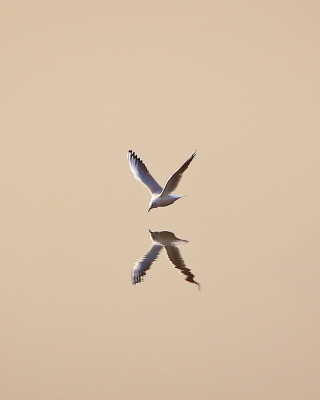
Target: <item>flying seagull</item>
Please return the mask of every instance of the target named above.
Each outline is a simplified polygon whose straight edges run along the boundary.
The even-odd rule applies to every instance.
[[[166,184],[163,189],[152,176],[143,162],[132,150],[129,150],[127,155],[130,168],[135,178],[145,185],[151,193],[151,198],[148,211],[154,208],[167,206],[173,203],[180,198],[185,196],[175,195],[171,194],[177,187],[182,177],[183,172],[186,170],[196,154],[196,150],[179,169],[171,175],[171,177],[167,180]]]
[[[157,232],[153,232],[149,230],[150,234],[150,238],[153,243],[153,245],[149,251],[139,260],[135,264],[132,271],[132,284],[136,284],[141,282],[153,263],[158,257],[163,248],[166,250],[169,259],[177,270],[178,268],[182,274],[186,276],[185,280],[189,282],[197,285],[200,291],[200,284],[194,280],[194,276],[190,269],[186,267],[186,266],[177,245],[181,243],[187,243],[187,240],[179,239],[171,232],[165,231]]]

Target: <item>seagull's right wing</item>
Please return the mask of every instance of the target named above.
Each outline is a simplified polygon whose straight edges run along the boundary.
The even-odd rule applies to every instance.
[[[138,261],[136,263],[133,268],[132,273],[132,284],[136,284],[141,282],[143,280],[143,276],[146,275],[146,271],[150,268],[152,264],[157,258],[159,254],[163,247],[160,245],[153,245],[153,247]]]
[[[128,160],[130,168],[135,178],[145,185],[151,193],[152,194],[159,194],[162,192],[162,188],[156,181],[149,172],[147,168],[141,159],[131,150],[129,150],[128,153]]]
[[[183,173],[188,167],[193,159],[196,155],[196,150],[181,167],[176,171],[175,171],[169,179],[164,187],[162,195],[167,195],[174,191],[177,187],[182,177]]]
[[[177,246],[173,245],[166,245],[165,247],[168,257],[175,267],[176,268],[180,270],[182,274],[186,276],[185,280],[192,283],[196,284],[200,291],[200,284],[194,280],[194,275],[189,268],[187,268],[181,255],[180,251]]]

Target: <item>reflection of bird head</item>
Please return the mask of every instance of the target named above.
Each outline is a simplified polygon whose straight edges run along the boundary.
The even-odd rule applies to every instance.
[[[161,244],[161,245],[178,244],[183,242],[184,243],[189,242],[186,240],[180,239],[176,237],[174,233],[168,231],[164,231],[158,232],[157,231],[153,232],[149,229],[151,239],[153,242]]]

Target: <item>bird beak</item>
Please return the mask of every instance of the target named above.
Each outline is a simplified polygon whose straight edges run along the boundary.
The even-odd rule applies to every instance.
[[[150,211],[152,207],[150,206],[148,210],[148,213]]]

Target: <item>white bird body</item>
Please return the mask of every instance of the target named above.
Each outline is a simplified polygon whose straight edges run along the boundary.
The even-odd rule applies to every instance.
[[[182,197],[186,197],[185,196],[175,195],[167,194],[169,195],[155,195],[153,194],[151,198],[151,200],[149,204],[149,209],[155,208],[158,207],[164,207],[170,205]]]
[[[151,198],[148,211],[150,211],[152,208],[163,207],[167,206],[173,203],[180,198],[186,196],[174,195],[171,194],[177,187],[182,177],[183,172],[186,170],[196,154],[195,151],[182,166],[176,171],[175,171],[167,181],[163,189],[158,183],[152,176],[143,162],[132,150],[129,150],[128,155],[128,160],[130,168],[135,178],[145,185],[151,194]]]

